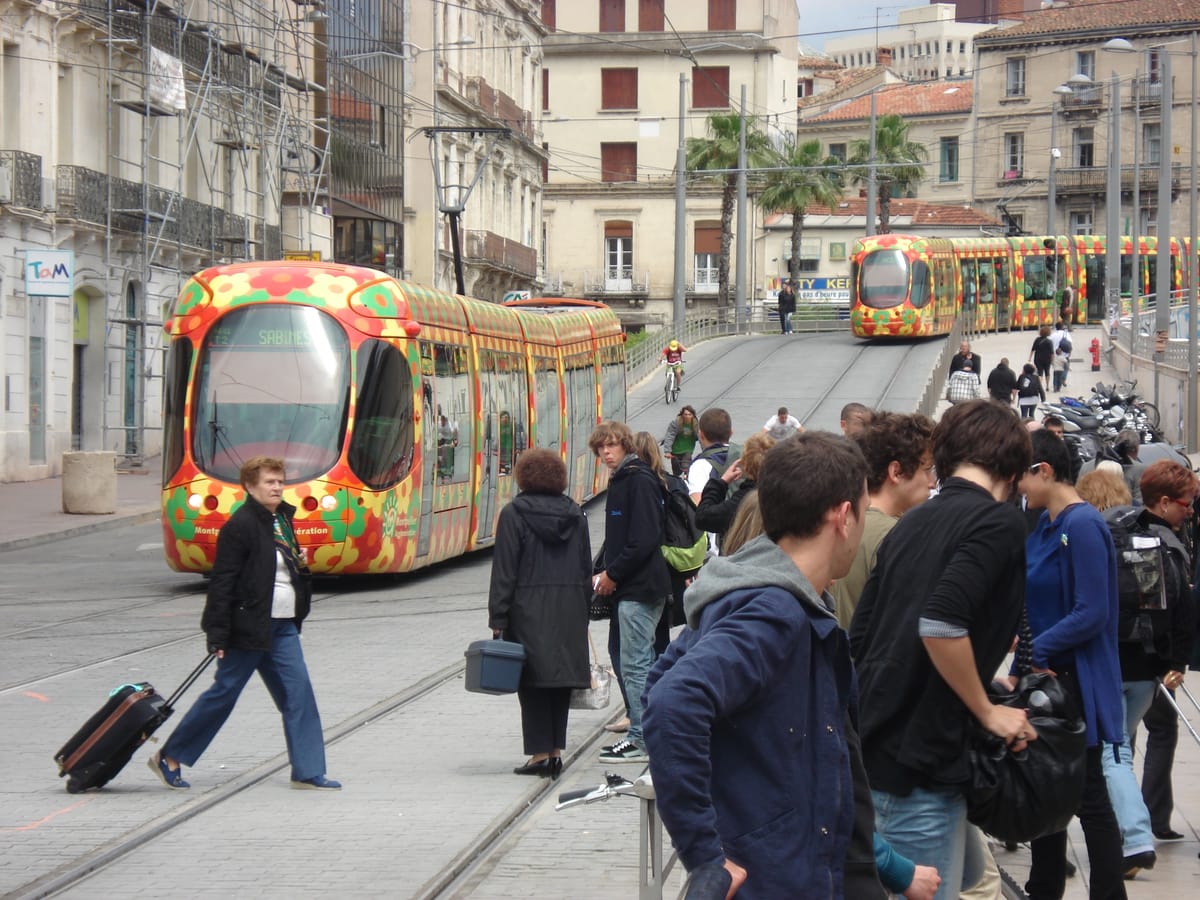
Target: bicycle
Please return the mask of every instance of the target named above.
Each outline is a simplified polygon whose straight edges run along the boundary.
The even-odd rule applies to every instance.
[[[664,865],[663,858],[663,831],[655,803],[656,795],[648,768],[634,782],[616,773],[605,773],[606,782],[598,786],[560,793],[555,809],[559,811],[576,806],[628,796],[637,799],[640,805],[639,828],[639,881],[638,900],[662,900],[664,882],[677,861],[677,854],[672,851]]]
[[[668,405],[673,404],[677,399],[679,392],[678,374],[677,370],[678,366],[674,364],[668,364],[666,373],[664,389],[665,401]]]

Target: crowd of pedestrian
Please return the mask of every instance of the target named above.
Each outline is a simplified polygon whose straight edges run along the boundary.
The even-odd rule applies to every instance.
[[[1189,468],[1166,460],[1143,467],[1134,448],[1078,478],[1057,422],[1036,423],[1011,405],[1034,386],[1043,395],[1041,342],[1020,374],[1003,358],[981,387],[982,360],[963,342],[948,379],[967,385],[939,420],[846,404],[839,434],[808,432],[783,408],[739,445],[728,410],[682,408],[660,442],[614,421],[599,424],[589,446],[610,471],[603,544],[592,566],[594,594],[614,600],[608,646],[628,712],[623,738],[601,750],[600,762],[649,765],[660,815],[690,876],[743,897],[883,897],[996,899],[1001,878],[986,835],[969,818],[972,742],[989,733],[1017,754],[1040,739],[1025,709],[993,701],[1032,672],[1051,676],[1082,717],[1086,749],[1077,760],[1083,789],[1060,813],[1079,817],[1087,844],[1092,898],[1125,898],[1125,882],[1156,863],[1155,842],[1181,838],[1171,825],[1170,771],[1178,729],[1170,701],[1197,649],[1191,526],[1199,486]],[[677,492],[694,504],[695,526],[709,533],[707,560],[700,569],[673,577],[662,553],[669,495],[661,457],[682,461]],[[1155,537],[1164,559],[1160,595],[1130,611],[1114,516]],[[1027,895],[1035,900],[1060,899],[1067,875],[1066,832],[1059,827],[1032,838]],[[563,733],[547,707],[540,742],[526,740],[527,768],[554,775]],[[1138,784],[1131,756],[1140,726],[1147,731],[1142,785]],[[575,684],[577,666],[570,665],[555,685]],[[572,654],[586,663],[575,625]],[[684,625],[668,645],[666,628]]]

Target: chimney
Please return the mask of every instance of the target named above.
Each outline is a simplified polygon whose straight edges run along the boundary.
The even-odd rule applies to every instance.
[[[877,50],[877,56],[878,66],[891,68],[893,62],[893,49],[890,47],[879,47]]]

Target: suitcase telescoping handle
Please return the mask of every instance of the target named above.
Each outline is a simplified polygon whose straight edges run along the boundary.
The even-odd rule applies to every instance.
[[[211,663],[215,657],[215,653],[209,653],[202,661],[185,679],[166,701],[166,707],[172,710],[175,704]]]

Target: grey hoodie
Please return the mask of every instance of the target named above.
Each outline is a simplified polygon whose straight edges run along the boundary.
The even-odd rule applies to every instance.
[[[730,557],[715,556],[702,568],[697,578],[684,594],[684,606],[688,627],[698,629],[703,608],[736,590],[767,587],[779,587],[797,597],[811,616],[832,618],[833,598],[818,593],[806,576],[798,569],[790,557],[765,535],[761,535],[740,548]]]

